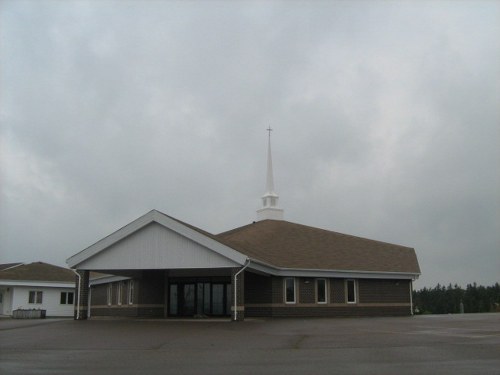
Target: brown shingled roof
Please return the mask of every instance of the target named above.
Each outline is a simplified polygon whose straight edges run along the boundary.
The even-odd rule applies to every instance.
[[[222,233],[215,236],[222,242],[256,260],[281,268],[358,271],[410,273],[419,274],[420,270],[417,258],[413,248],[406,247],[339,233],[284,221],[264,220]]]
[[[75,282],[75,276],[74,272],[66,268],[61,267],[41,262],[35,262],[28,264],[21,265],[8,269],[0,270],[0,280],[12,280],[35,281],[67,282]]]

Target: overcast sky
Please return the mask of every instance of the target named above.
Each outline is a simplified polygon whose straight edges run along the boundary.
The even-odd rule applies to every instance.
[[[492,285],[500,279],[500,2],[494,1],[294,1],[290,2],[198,1],[2,1],[0,7],[1,129],[0,263],[42,261],[64,266],[67,258],[154,208],[214,234],[253,222],[265,187],[267,139],[266,127],[271,126],[275,185],[286,220],[416,248],[422,274],[415,287],[452,283]]]

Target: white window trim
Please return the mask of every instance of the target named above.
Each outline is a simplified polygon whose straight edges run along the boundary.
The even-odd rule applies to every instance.
[[[132,305],[133,303],[135,285],[134,284],[134,280],[129,280],[128,282],[128,286],[127,301],[129,305]]]
[[[123,282],[121,281],[117,283],[117,305],[122,305],[122,298],[123,286]]]
[[[284,300],[286,304],[296,304],[297,302],[297,287],[296,278],[294,277],[287,277],[285,278],[284,279]],[[287,301],[287,280],[289,280],[289,279],[293,280],[294,292],[293,301]]]
[[[107,289],[107,305],[110,306],[112,305],[112,294],[113,284],[111,283],[109,283]]]
[[[74,292],[61,292],[60,297],[61,300],[61,296],[64,294],[64,301],[62,304],[60,300],[60,305],[64,305],[73,304],[74,302]],[[69,301],[69,294],[73,294],[73,302],[71,303],[67,302]]]
[[[36,304],[38,305],[43,304],[43,291],[37,290],[30,290],[28,294],[28,304],[32,305]],[[29,302],[31,293],[34,293],[34,300],[33,302]],[[38,293],[42,293],[40,294],[41,298],[41,300],[39,303],[38,300]]]
[[[357,304],[358,302],[358,284],[356,279],[346,279],[345,284],[345,295],[346,303],[351,304]],[[349,287],[348,288],[349,281],[352,281],[354,284],[354,301],[349,301],[348,291]]]
[[[321,304],[327,304],[328,302],[328,289],[329,291],[328,284],[328,279],[324,278],[317,278],[316,281],[315,285],[316,303]],[[321,279],[322,280],[325,282],[325,301],[319,301],[318,297],[318,283]]]

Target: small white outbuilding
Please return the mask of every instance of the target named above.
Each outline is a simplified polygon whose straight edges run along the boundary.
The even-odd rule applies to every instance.
[[[14,310],[44,310],[47,317],[72,317],[74,313],[75,287],[75,273],[69,269],[41,262],[35,262],[28,264],[19,263],[5,264],[0,264],[0,315],[5,316],[12,316]]]

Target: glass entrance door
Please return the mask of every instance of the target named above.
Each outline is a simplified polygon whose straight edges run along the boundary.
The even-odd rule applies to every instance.
[[[227,283],[214,283],[206,282],[186,283],[179,282],[170,284],[169,289],[169,316],[222,316],[230,314],[231,288],[231,284]]]
[[[212,311],[211,311],[213,315],[223,315],[224,313],[224,284],[213,284],[212,287]]]
[[[181,315],[186,316],[193,316],[195,313],[195,284],[184,284],[183,286],[183,290],[181,308]]]

